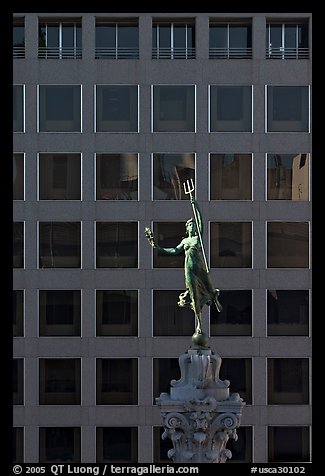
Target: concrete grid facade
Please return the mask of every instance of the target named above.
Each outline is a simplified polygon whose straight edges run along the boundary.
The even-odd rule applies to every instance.
[[[151,155],[158,152],[173,153],[192,152],[196,154],[196,197],[200,205],[207,230],[209,221],[247,221],[253,223],[252,244],[252,268],[211,268],[212,282],[221,289],[251,289],[253,302],[252,336],[210,336],[210,347],[224,358],[252,358],[252,404],[243,409],[242,426],[252,426],[252,461],[268,462],[267,426],[311,426],[311,405],[267,405],[267,358],[311,358],[310,326],[308,336],[267,336],[266,305],[266,289],[311,290],[311,268],[266,268],[266,222],[271,221],[311,222],[311,201],[266,201],[266,153],[311,153],[311,136],[310,132],[288,133],[265,133],[265,85],[302,86],[311,85],[311,14],[289,13],[77,13],[69,14],[15,13],[14,17],[25,17],[25,59],[13,59],[14,84],[25,84],[25,133],[14,133],[14,152],[25,152],[25,200],[14,202],[14,221],[25,222],[25,268],[14,270],[14,289],[25,290],[25,336],[14,338],[14,358],[24,358],[24,405],[14,405],[14,427],[24,427],[24,461],[34,463],[39,461],[39,427],[64,426],[81,427],[81,462],[96,462],[96,426],[138,426],[138,462],[149,463],[153,461],[153,426],[160,426],[160,413],[153,404],[153,358],[176,358],[190,346],[190,336],[153,336],[152,290],[183,289],[183,269],[153,269],[152,252],[143,233],[144,227],[156,221],[183,221],[191,216],[190,204],[185,201],[152,201],[152,184]],[[139,85],[139,133],[94,133],[94,86],[98,84],[126,84]],[[37,201],[37,153],[74,152],[82,154],[82,201]],[[56,84],[82,85],[82,133],[37,133],[37,89],[39,85]],[[151,85],[183,85],[196,85],[196,133],[151,133]],[[253,85],[253,133],[208,133],[208,85]],[[95,178],[94,153],[129,152],[139,154],[139,201],[95,201]],[[209,153],[253,153],[252,201],[209,201]],[[38,269],[38,221],[81,221],[82,269]],[[95,289],[139,289],[139,337],[96,337]],[[38,290],[65,289],[81,290],[82,300],[81,337],[38,337]],[[138,269],[95,269],[95,221],[138,221]],[[96,405],[95,359],[101,357],[138,358],[138,405]],[[38,358],[71,357],[81,358],[81,405],[39,405],[39,381]],[[109,60],[95,59],[95,17],[139,17],[139,59]],[[38,59],[38,22],[40,17],[61,17],[82,17],[82,59],[50,60]],[[153,60],[151,54],[152,18],[195,18],[196,38],[196,58],[188,60]],[[265,60],[265,32],[267,19],[309,19],[309,60]],[[209,18],[252,19],[252,59],[209,60]],[[209,333],[209,318],[206,310],[202,329]],[[203,241],[208,251],[209,241],[207,231]]]

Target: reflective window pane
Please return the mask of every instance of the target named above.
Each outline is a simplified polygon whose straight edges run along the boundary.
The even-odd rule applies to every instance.
[[[24,47],[25,43],[25,28],[23,22],[22,24],[18,24],[18,23],[13,25],[13,46],[16,47]],[[24,19],[21,20],[24,21]]]
[[[48,359],[40,359],[39,364],[40,379],[39,384],[39,405],[81,405],[81,359],[73,358],[50,358]]]
[[[226,463],[251,463],[253,455],[252,427],[248,426],[241,426],[235,430],[238,437],[237,441],[231,438],[229,440],[227,444],[227,448],[232,452],[232,458],[228,459]]]
[[[252,404],[252,358],[222,358],[222,362],[220,370],[220,380],[225,380],[226,379],[230,381],[230,385],[231,393],[239,393],[240,397],[248,404]]]
[[[267,222],[267,267],[272,268],[280,267],[293,268],[309,268],[309,226],[308,222]]]
[[[13,268],[23,268],[24,266],[24,223],[22,222],[14,222],[13,225]]]
[[[138,48],[139,42],[139,29],[137,25],[132,25],[124,24],[126,25],[120,24],[122,25],[118,25],[118,47],[121,48]]]
[[[136,357],[132,359],[128,358],[97,358],[96,361],[96,405],[138,405],[138,365]]]
[[[268,462],[276,463],[277,462],[310,462],[310,434],[309,427],[305,426],[268,426]]]
[[[96,154],[96,200],[138,200],[138,154],[123,153],[121,154]]]
[[[222,290],[220,293],[219,300],[222,306],[222,311],[218,312],[213,304],[210,308],[210,335],[252,335],[252,290]]]
[[[249,48],[252,46],[252,29],[251,25],[229,25],[229,47],[234,49]]]
[[[309,332],[309,290],[283,290],[269,289],[267,293],[267,331],[268,335],[287,335],[291,336],[298,335],[308,336]]]
[[[268,107],[267,118],[267,132],[309,132],[309,90],[308,86],[268,86],[267,93],[267,103]]]
[[[161,393],[170,393],[170,381],[174,379],[179,380],[181,376],[179,367],[178,358],[153,358],[153,404],[155,404],[155,398],[159,397]]]
[[[134,268],[138,267],[138,222],[96,222],[96,268]]]
[[[13,200],[24,200],[24,153],[14,153],[13,156]]]
[[[268,154],[267,159],[267,196],[268,200],[300,200],[307,201],[309,198],[309,154]]]
[[[96,427],[96,463],[104,463],[108,462],[113,463],[138,463],[138,427],[125,427],[117,426],[115,427]]]
[[[40,336],[81,336],[81,290],[39,290],[39,332]]]
[[[187,181],[192,179],[195,184],[195,154],[187,153],[181,154],[153,154],[153,196],[154,200],[187,200],[187,197],[184,192],[183,183]]]
[[[162,439],[162,435],[164,431],[164,428],[156,426],[153,429],[153,462],[158,464],[163,463],[171,463],[172,460],[168,457],[168,451],[173,449],[173,444],[171,438],[166,438]]]
[[[138,132],[138,86],[120,86],[96,86],[96,132]]]
[[[81,200],[81,158],[80,154],[45,154],[39,154],[39,200]]]
[[[81,222],[41,222],[39,225],[39,268],[81,268]]]
[[[97,24],[96,27],[96,48],[106,47],[107,48],[115,48],[116,46],[116,25],[114,24]]]
[[[226,25],[210,25],[209,32],[209,47],[212,48],[220,48],[227,49],[228,47],[228,26]]]
[[[222,268],[231,268],[235,267],[244,268],[250,268],[252,265],[252,224],[249,222],[211,222],[210,227],[211,267]]]
[[[161,336],[163,335],[168,336],[187,335],[189,336],[193,334],[195,328],[194,313],[190,308],[182,307],[178,307],[179,294],[185,290],[153,290],[153,336]]]
[[[154,222],[154,235],[155,241],[160,247],[167,248],[174,248],[181,242],[186,233],[185,222]],[[184,254],[183,252],[177,255],[164,255],[154,248],[153,254],[154,252],[153,263],[155,268],[178,268],[184,266]]]
[[[14,85],[13,88],[13,132],[24,132],[24,85]]]
[[[23,337],[24,335],[24,290],[13,290],[13,337]]]
[[[13,456],[12,461],[14,464],[18,463],[20,464],[24,462],[24,427],[13,427],[13,446],[12,444],[13,452]]]
[[[195,132],[195,86],[185,86],[153,86],[153,132]]]
[[[252,132],[252,86],[210,86],[210,132]]]
[[[39,432],[39,463],[81,463],[81,429],[78,427],[40,427]]]
[[[24,405],[24,358],[13,358],[13,375],[12,379],[13,397],[13,405]]]
[[[252,154],[210,154],[210,200],[252,200]]]
[[[49,86],[39,85],[39,132],[81,132],[81,86],[77,85],[73,86],[69,85],[61,85]]]
[[[138,290],[96,290],[96,324],[97,322],[96,333],[97,336],[138,336]]]
[[[268,378],[268,404],[289,405],[309,405],[309,358],[267,358]]]

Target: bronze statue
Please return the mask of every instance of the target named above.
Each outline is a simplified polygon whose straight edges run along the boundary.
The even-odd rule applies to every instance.
[[[174,248],[162,248],[155,243],[152,231],[148,228],[145,228],[145,233],[151,246],[160,252],[167,255],[175,255],[184,251],[185,255],[184,269],[185,271],[185,282],[186,290],[179,295],[179,300],[178,305],[181,307],[188,306],[194,311],[196,319],[196,334],[202,334],[201,323],[201,319],[202,309],[205,304],[210,305],[214,303],[219,312],[223,309],[218,300],[219,290],[214,288],[211,282],[202,240],[203,227],[202,216],[198,205],[192,194],[194,190],[193,180],[187,181],[187,185],[184,183],[185,194],[190,194],[190,201],[192,205],[194,216],[186,222],[186,237]]]

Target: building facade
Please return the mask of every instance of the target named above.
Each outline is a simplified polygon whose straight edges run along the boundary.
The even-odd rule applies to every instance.
[[[160,415],[154,399],[179,375],[177,358],[189,348],[194,327],[193,312],[177,307],[178,295],[184,289],[183,256],[162,257],[148,245],[143,229],[150,225],[160,246],[177,246],[185,232],[184,222],[193,215],[187,198],[181,184],[192,177],[204,220],[204,240],[213,282],[219,288],[223,310],[218,316],[212,307],[204,311],[203,330],[210,335],[210,347],[222,357],[221,377],[231,380],[231,391],[240,393],[246,402],[238,442],[232,445],[233,462],[311,461],[311,305],[311,122],[311,13],[15,13],[13,20],[13,91],[14,305],[14,460],[18,462],[167,462],[168,442],[161,441]]]

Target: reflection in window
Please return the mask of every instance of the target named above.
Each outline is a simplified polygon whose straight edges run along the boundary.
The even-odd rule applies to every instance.
[[[24,108],[25,96],[24,85],[14,85],[13,88],[13,132],[25,132],[24,115]]]
[[[269,23],[266,27],[266,59],[309,59],[308,38],[308,23],[297,23],[299,24],[289,23]]]
[[[136,268],[138,265],[138,222],[96,222],[96,268]]]
[[[308,336],[309,326],[309,290],[281,290],[269,289],[267,295],[267,331],[268,335],[301,335]]]
[[[138,427],[96,427],[96,463],[103,463],[109,462],[113,463],[138,463]]]
[[[180,371],[178,360],[177,358],[153,358],[153,402],[155,405],[155,398],[159,397],[161,393],[170,393],[170,381],[174,379],[179,380],[181,376]]]
[[[81,132],[81,85],[39,85],[39,132]]]
[[[248,404],[252,404],[252,359],[248,358],[223,358],[221,367],[220,372],[220,379],[224,380],[226,379],[230,381],[230,386],[232,393],[239,393],[240,397]]]
[[[305,201],[309,199],[309,154],[268,154],[267,161],[267,200],[300,200]]]
[[[195,58],[195,31],[194,20],[188,21],[179,19],[175,22],[170,23],[165,21],[153,20],[152,33],[152,59],[190,59]]]
[[[308,222],[267,222],[267,267],[272,268],[278,267],[297,268],[308,268],[309,264],[309,226]]]
[[[138,336],[138,290],[97,290],[96,293],[96,336],[121,336],[125,335],[130,336]]]
[[[139,34],[138,19],[130,19],[122,20],[117,23],[99,18],[100,19],[96,19],[96,36],[95,59],[139,59]]]
[[[185,200],[187,197],[184,192],[183,182],[192,179],[195,183],[195,154],[188,153],[178,154],[172,154],[158,153],[153,155],[153,200]]]
[[[13,200],[24,200],[24,153],[14,153],[13,156]]]
[[[12,380],[13,394],[13,405],[24,405],[24,358],[13,358],[13,376]]]
[[[14,464],[19,463],[23,463],[24,461],[24,428],[22,427],[13,427],[13,446],[12,444],[13,452],[13,456],[12,461]]]
[[[40,382],[39,387],[40,391],[39,400],[39,405],[80,405],[81,401],[81,359],[71,358],[50,358],[48,359],[40,359]]]
[[[267,132],[309,132],[309,90],[308,86],[267,86]]]
[[[252,226],[251,222],[212,222],[210,228],[211,238],[210,242],[211,250],[211,267],[222,268],[234,268],[232,267],[248,268],[252,267]]]
[[[162,463],[162,464],[171,462],[171,460],[168,456],[168,451],[173,449],[173,444],[170,438],[162,439],[162,435],[164,431],[164,428],[155,426],[153,429],[153,462],[158,464]]]
[[[66,19],[62,22],[44,19],[39,22],[39,40],[38,57],[48,59],[76,59],[82,57],[82,34],[81,19]]]
[[[80,154],[43,154],[39,154],[39,200],[81,200],[81,161]]]
[[[13,337],[23,337],[24,333],[24,290],[13,290]]]
[[[153,132],[195,132],[195,86],[153,86]]]
[[[309,426],[268,426],[268,462],[310,462],[310,445]]]
[[[24,266],[24,222],[14,222],[13,225],[13,268],[23,268]]]
[[[219,299],[222,305],[222,311],[219,313],[213,304],[210,308],[210,335],[252,335],[252,290],[222,290]]]
[[[210,200],[252,200],[252,154],[210,154]]]
[[[96,358],[96,405],[138,405],[138,363],[136,358]]]
[[[179,300],[179,294],[184,290],[153,290],[153,336],[161,336],[163,335],[168,336],[191,335],[193,334],[193,330],[195,326],[193,311],[189,308],[180,308],[177,304]]]
[[[81,291],[63,290],[47,290],[49,291],[39,290],[39,330],[40,336],[80,336],[81,328]]]
[[[230,438],[227,444],[227,448],[232,452],[232,458],[227,460],[227,463],[248,463],[252,462],[252,426],[241,426],[235,430],[237,431],[238,439],[236,442],[234,439]]]
[[[229,59],[252,58],[252,24],[226,24],[217,23],[210,19],[209,34],[209,59]]]
[[[40,445],[39,449],[40,453],[39,458],[40,463],[81,463],[81,429],[78,427],[40,427],[39,432],[39,437]]]
[[[167,248],[175,248],[182,240],[186,233],[185,222],[154,222],[154,237],[155,241],[160,247]],[[153,263],[155,268],[179,268],[184,266],[184,254],[183,252],[177,255],[164,255],[154,248],[154,256]]]
[[[298,404],[309,404],[309,358],[268,358],[268,404],[291,404],[289,405]]]
[[[252,86],[210,86],[210,132],[252,132]]]
[[[25,30],[24,19],[23,17],[19,18],[18,17],[14,17],[13,22],[13,58],[25,58]]]
[[[122,85],[112,86],[105,85],[101,86],[96,86],[96,132],[138,132],[138,86],[134,85]]]
[[[138,200],[138,154],[123,153],[121,154],[96,154],[96,200]]]
[[[39,254],[39,268],[81,268],[81,222],[41,222],[39,225]]]

